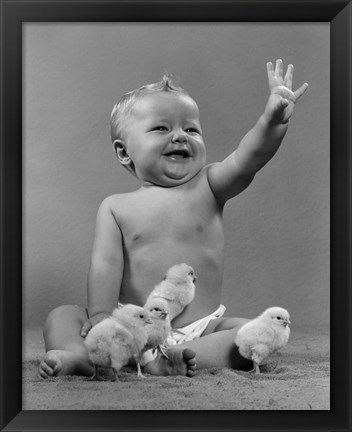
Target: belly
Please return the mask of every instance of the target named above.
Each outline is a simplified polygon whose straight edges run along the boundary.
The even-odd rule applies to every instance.
[[[196,244],[192,242],[188,243],[183,241],[179,243],[172,241],[165,241],[161,243],[145,245],[126,255],[124,276],[120,296],[120,301],[126,303],[144,304],[147,297],[156,284],[163,279],[167,270],[172,266],[179,263],[185,263],[193,267],[197,278],[195,296],[193,301],[172,323],[173,327],[181,327],[213,312],[219,305],[221,297],[221,291],[223,268],[223,248],[221,244],[215,245]]]

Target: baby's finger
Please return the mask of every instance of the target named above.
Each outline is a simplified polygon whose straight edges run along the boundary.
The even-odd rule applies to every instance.
[[[297,101],[303,94],[304,94],[308,87],[308,83],[304,83],[301,87],[294,92],[294,94],[296,98]]]
[[[277,79],[275,75],[275,72],[274,67],[272,62],[268,62],[266,66],[267,66],[267,71],[269,87],[271,90],[277,86]]]
[[[266,67],[267,65],[267,69],[268,75],[269,77],[273,75],[274,74],[274,70],[272,62],[267,62]]]
[[[81,337],[86,337],[92,326],[90,322],[91,321],[87,321],[82,327],[81,332]]]
[[[275,78],[275,74],[274,69],[272,62],[268,62],[266,66],[267,66],[267,72],[269,84],[271,86]]]
[[[289,64],[287,68],[286,74],[284,80],[284,84],[287,88],[292,89],[292,81],[294,66],[291,64]]]
[[[277,59],[276,62],[275,71],[275,75],[278,77],[282,77],[283,73],[283,63],[281,59]]]

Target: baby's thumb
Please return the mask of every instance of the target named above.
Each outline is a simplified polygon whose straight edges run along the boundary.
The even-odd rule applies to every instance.
[[[286,99],[282,97],[279,97],[275,102],[272,107],[272,114],[274,118],[279,118],[283,115],[284,111],[289,104],[289,101]]]

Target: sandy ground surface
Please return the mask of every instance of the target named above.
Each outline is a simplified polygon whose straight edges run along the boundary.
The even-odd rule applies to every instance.
[[[25,329],[23,341],[23,410],[330,410],[330,351],[329,327],[299,328],[292,327],[289,344],[280,352],[269,358],[260,375],[223,368],[217,368],[200,371],[192,378],[179,376],[175,377],[155,377],[148,374],[146,379],[138,378],[135,369],[127,367],[120,371],[120,382],[102,382],[92,381],[88,378],[79,376],[50,378],[46,380],[41,379],[38,374],[39,363],[44,353],[44,344],[40,329]]]

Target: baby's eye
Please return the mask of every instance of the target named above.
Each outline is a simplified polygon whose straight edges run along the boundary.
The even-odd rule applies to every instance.
[[[158,131],[159,131],[163,132],[168,130],[167,127],[163,126],[155,126],[157,127],[153,128],[153,130]]]
[[[200,134],[200,131],[198,129],[194,128],[187,128],[186,131],[188,133],[195,133]]]

